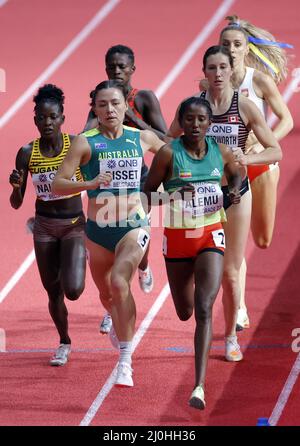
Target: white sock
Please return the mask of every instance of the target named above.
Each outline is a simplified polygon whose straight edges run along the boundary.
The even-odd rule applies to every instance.
[[[120,350],[120,356],[119,363],[124,362],[130,365],[131,365],[132,359],[131,360],[132,348],[132,341],[121,341],[119,342]]]
[[[145,270],[141,270],[143,269],[137,268],[139,269],[139,273],[145,274],[149,274],[149,264]]]

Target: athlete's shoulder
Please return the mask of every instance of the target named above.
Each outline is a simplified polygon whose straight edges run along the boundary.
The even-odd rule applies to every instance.
[[[136,90],[136,96],[145,96],[145,97],[154,95],[155,97],[155,93],[152,90],[148,89],[138,89],[140,90]]]
[[[70,142],[72,142],[76,136],[77,135],[69,134],[67,132],[66,136],[68,136],[70,140]]]
[[[29,163],[31,158],[33,149],[33,145],[34,141],[31,142],[23,146],[18,150],[16,158],[17,165],[22,166],[22,168],[28,168]]]
[[[275,82],[271,76],[256,69],[255,68],[253,75],[253,84],[259,87],[262,91],[263,93],[266,89],[267,90],[275,88],[277,89],[276,83]]]
[[[26,144],[19,149],[19,153],[24,155],[25,156],[31,155],[33,148],[34,141],[32,141],[27,144]]]
[[[94,128],[92,129],[91,129],[81,133],[80,135],[83,136],[87,137],[85,138],[93,137],[100,134],[100,132],[98,128]]]
[[[123,125],[124,132],[125,130],[126,132],[127,133],[141,133],[141,130],[136,128],[125,125]]]
[[[141,102],[146,104],[158,101],[158,99],[154,92],[151,90],[145,89],[141,89],[143,90],[138,90],[135,96],[135,100],[138,102]]]

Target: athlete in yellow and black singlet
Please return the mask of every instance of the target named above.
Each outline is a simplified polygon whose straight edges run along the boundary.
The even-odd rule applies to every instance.
[[[74,137],[60,131],[64,121],[63,108],[64,95],[62,91],[53,85],[49,84],[39,89],[38,94],[34,97],[35,107],[35,114],[34,119],[41,136],[19,150],[16,159],[16,167],[11,174],[9,180],[13,188],[10,201],[13,208],[18,209],[22,204],[26,189],[28,173],[32,176],[33,185],[36,193],[36,209],[33,233],[35,253],[41,279],[49,298],[49,311],[58,332],[60,340],[60,345],[50,361],[51,365],[64,365],[67,361],[71,346],[71,341],[68,331],[68,314],[64,299],[64,295],[71,300],[77,300],[84,288],[86,264],[85,255],[84,232],[85,218],[82,209],[81,197],[79,193],[62,196],[52,193],[52,183],[58,169],[65,157],[69,149],[71,141]],[[79,168],[72,180],[77,181],[82,180]]]

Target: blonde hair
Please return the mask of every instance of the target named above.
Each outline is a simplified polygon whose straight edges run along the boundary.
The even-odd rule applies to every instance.
[[[267,58],[276,69],[276,72],[268,67],[257,54],[250,50],[245,57],[245,64],[267,74],[272,77],[277,84],[287,77],[288,70],[287,66],[288,62],[287,56],[284,49],[276,45],[270,45],[255,43],[253,45]],[[270,32],[256,26],[245,20],[241,19],[236,15],[232,15],[225,18],[230,22],[221,32],[221,36],[226,30],[239,30],[244,34],[246,38],[251,37],[276,42],[276,40]]]

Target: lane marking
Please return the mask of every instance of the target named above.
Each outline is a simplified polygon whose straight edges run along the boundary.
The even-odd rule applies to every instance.
[[[147,331],[153,320],[157,314],[167,298],[170,292],[169,286],[167,283],[162,290],[139,327],[133,339],[133,348],[132,352],[134,352],[144,335]],[[117,363],[103,386],[88,410],[86,414],[80,423],[80,426],[88,426],[96,415],[104,400],[114,386],[117,368]]]
[[[269,419],[269,424],[272,426],[276,426],[286,405],[295,383],[296,382],[300,372],[300,354],[299,352],[290,373],[282,390],[279,396],[275,406]],[[282,95],[287,104],[293,95],[293,94],[299,91],[300,75],[300,67],[293,70],[292,76],[293,78]],[[273,113],[267,123],[271,126],[276,122],[277,118]]]
[[[0,0],[0,7],[4,6],[8,1],[9,0]]]
[[[299,353],[292,368],[290,373],[282,390],[280,394],[277,402],[275,406],[269,419],[269,424],[272,426],[276,426],[284,409],[286,405],[293,388],[298,378],[300,371],[300,353]]]
[[[38,87],[48,79],[71,55],[97,27],[122,0],[109,0],[95,15],[88,23],[75,37],[67,46],[53,61],[46,69],[27,89],[7,111],[3,115],[0,119],[0,128],[4,127],[7,123],[32,96]]]
[[[9,280],[4,287],[0,292],[0,303],[4,300],[9,293],[14,287],[25,273],[34,261],[35,259],[35,254],[33,249],[28,256],[26,258],[18,269]]]

